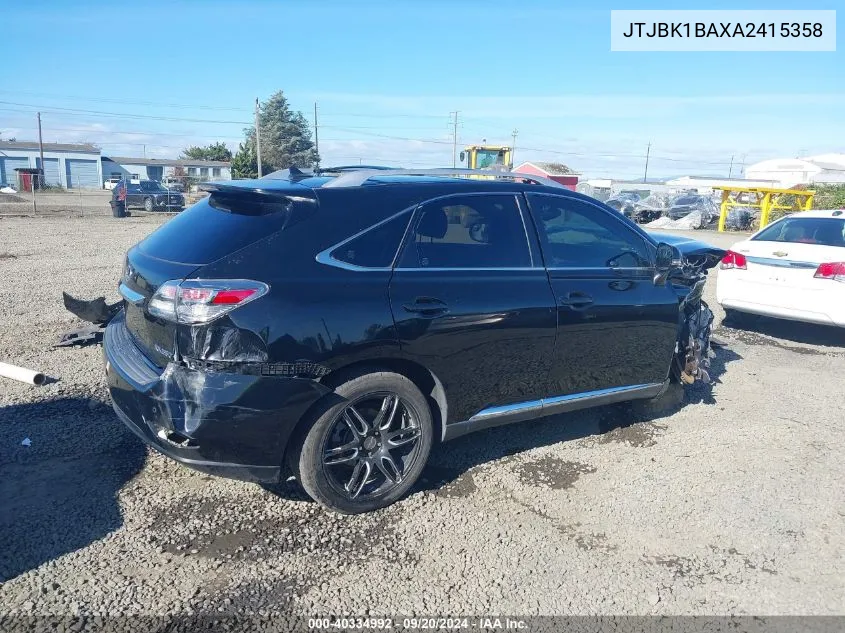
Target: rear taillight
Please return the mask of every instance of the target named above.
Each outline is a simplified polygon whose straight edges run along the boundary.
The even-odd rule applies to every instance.
[[[747,269],[747,262],[746,257],[742,254],[729,250],[721,260],[720,268],[725,269]]]
[[[182,282],[171,280],[162,284],[150,300],[147,309],[150,314],[174,322],[189,324],[199,324],[209,322],[264,295],[270,290],[265,283],[247,280],[187,280]]]
[[[823,263],[819,265],[814,275],[815,278],[824,279],[829,279],[842,282],[845,282],[845,262],[835,262],[831,263]]]

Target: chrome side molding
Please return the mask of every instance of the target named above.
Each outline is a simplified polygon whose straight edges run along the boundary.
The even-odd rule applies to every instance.
[[[500,406],[486,408],[476,413],[466,421],[445,425],[443,435],[444,442],[478,430],[575,410],[629,400],[656,397],[666,386],[666,382],[624,386],[553,397]]]

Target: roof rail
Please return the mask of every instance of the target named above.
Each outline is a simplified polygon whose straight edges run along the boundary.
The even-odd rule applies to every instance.
[[[353,187],[362,185],[373,178],[381,176],[434,176],[447,177],[480,176],[499,180],[526,181],[539,185],[561,188],[566,188],[558,182],[542,177],[514,172],[505,172],[458,168],[414,169],[366,169],[345,172],[336,178],[322,185],[323,188],[336,187]]]

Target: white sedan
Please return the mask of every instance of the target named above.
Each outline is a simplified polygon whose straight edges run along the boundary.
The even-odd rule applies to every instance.
[[[845,327],[845,210],[821,211],[799,212],[782,218],[746,239],[734,245],[723,258],[717,280],[717,299],[729,316],[732,312],[747,313]]]

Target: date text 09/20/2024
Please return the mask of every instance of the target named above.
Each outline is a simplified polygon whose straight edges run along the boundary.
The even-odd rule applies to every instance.
[[[309,630],[371,630],[392,629],[396,628],[404,630],[454,630],[469,629],[486,631],[493,630],[503,630],[520,631],[526,629],[527,625],[525,620],[506,617],[481,617],[477,618],[457,617],[408,617],[400,619],[371,617],[361,618],[348,617],[336,618],[319,617],[308,619],[308,626]]]
[[[758,37],[765,38],[819,38],[823,36],[823,24],[816,22],[768,23],[710,22],[678,22],[630,22],[623,36],[627,38],[750,38]]]

